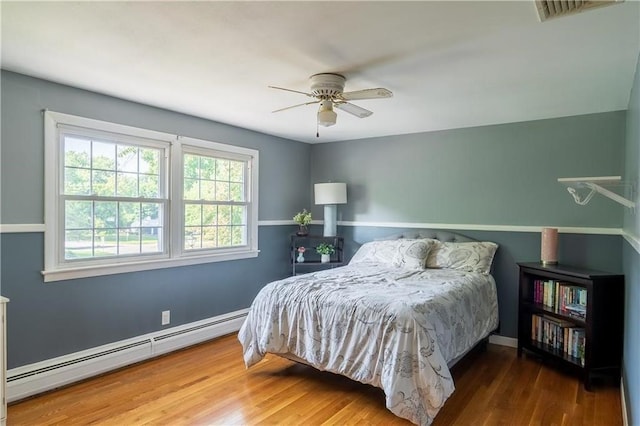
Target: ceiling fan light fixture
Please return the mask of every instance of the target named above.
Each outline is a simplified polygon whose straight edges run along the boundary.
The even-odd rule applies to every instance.
[[[335,125],[337,118],[337,114],[333,110],[332,101],[322,101],[317,115],[317,121],[319,126],[327,127]]]
[[[309,93],[281,87],[273,86],[268,86],[271,88],[301,94],[314,99],[315,100],[279,109],[272,112],[286,111],[290,109],[312,104],[321,104],[317,113],[317,126],[329,127],[335,125],[337,120],[337,115],[333,107],[359,118],[366,118],[373,114],[373,112],[349,102],[352,100],[360,100],[389,98],[394,95],[390,90],[383,88],[371,88],[348,92],[344,92],[344,87],[346,79],[343,75],[334,73],[321,73],[310,76],[311,90]],[[315,133],[319,138],[319,132]]]

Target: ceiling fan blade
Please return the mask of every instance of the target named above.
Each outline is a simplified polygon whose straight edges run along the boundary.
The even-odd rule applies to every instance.
[[[280,87],[272,86],[267,86],[270,88],[286,91],[302,94],[310,97],[314,97],[312,94],[304,92],[291,89],[284,88]]]
[[[302,106],[319,103],[321,101],[319,100],[315,101],[313,101],[305,103],[295,105],[287,107],[272,111],[272,113],[280,112],[286,110]]]
[[[347,102],[337,102],[333,104],[337,108],[360,118],[365,118],[373,114],[373,112],[358,106]]]
[[[387,89],[383,88],[374,88],[370,89],[367,89],[349,92],[342,93],[340,96],[341,99],[346,100],[361,100],[366,99],[387,98],[392,97],[393,93]]]

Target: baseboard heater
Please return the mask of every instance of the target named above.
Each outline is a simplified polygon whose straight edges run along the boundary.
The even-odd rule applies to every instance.
[[[7,372],[7,401],[12,402],[112,370],[214,338],[238,331],[249,310],[244,309],[226,314],[117,342],[12,369]]]

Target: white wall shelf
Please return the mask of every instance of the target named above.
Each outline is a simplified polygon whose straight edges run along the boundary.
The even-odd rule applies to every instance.
[[[575,202],[580,205],[586,205],[593,197],[597,193],[602,195],[634,211],[636,207],[636,201],[624,197],[604,187],[607,186],[613,186],[622,187],[627,190],[631,194],[631,198],[635,200],[634,187],[633,183],[622,181],[621,176],[604,176],[600,177],[557,178],[559,182],[567,186],[567,190],[573,197]],[[586,189],[590,191],[584,195],[577,192],[582,189]]]

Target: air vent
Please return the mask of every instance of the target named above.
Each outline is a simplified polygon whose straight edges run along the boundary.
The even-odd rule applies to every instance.
[[[540,20],[544,21],[552,18],[564,16],[599,7],[613,5],[617,3],[620,3],[625,0],[535,0],[535,2]]]

